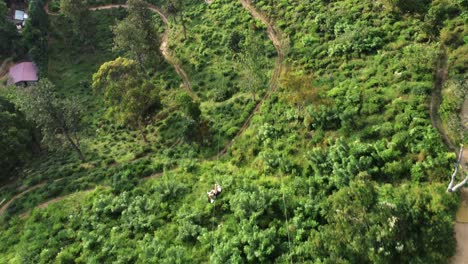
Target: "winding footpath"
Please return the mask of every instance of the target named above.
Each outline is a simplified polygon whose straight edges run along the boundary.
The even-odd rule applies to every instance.
[[[235,136],[225,145],[223,149],[210,159],[218,158],[226,154],[236,138],[242,135],[249,126],[250,122],[254,115],[258,112],[265,101],[277,90],[278,84],[278,80],[283,70],[285,45],[282,39],[280,32],[266,15],[255,9],[252,0],[240,0],[242,5],[254,18],[259,20],[267,26],[268,35],[274,46],[278,54],[270,81],[270,88],[248,116]],[[441,92],[447,76],[447,57],[445,48],[437,59],[434,88],[431,98],[430,107],[430,117],[432,125],[440,134],[446,146],[452,151],[456,152],[457,148],[452,144],[442,124],[441,118],[438,113],[442,98]],[[183,87],[194,100],[199,100],[198,96],[193,92],[188,76],[177,61],[172,55],[168,47],[168,18],[159,7],[149,4],[147,5],[150,10],[159,14],[165,25],[166,29],[162,36],[162,40],[160,49],[166,61],[172,65],[177,73],[183,81]],[[451,261],[454,264],[464,264],[468,263],[468,223],[458,222],[455,223],[455,234],[457,241],[457,250],[456,254]],[[45,185],[45,183],[40,183],[16,195],[0,208],[0,215],[4,212],[13,201],[29,192]],[[468,98],[466,98],[463,107],[461,115],[462,124],[464,129],[468,129]],[[44,208],[51,204],[65,199],[74,194],[68,194],[45,202],[38,205],[34,208]],[[127,5],[112,4],[89,8],[89,10],[97,10],[117,8],[128,8]],[[468,188],[463,188],[461,194],[461,207],[464,206],[468,208]],[[461,165],[465,171],[468,171],[468,150],[463,153]],[[157,173],[143,179],[160,177],[165,173]],[[24,219],[30,214],[26,212],[19,216]],[[46,5],[46,12],[50,15],[57,15],[48,11],[48,6]],[[89,192],[95,189],[82,191]]]
[[[187,73],[183,69],[178,61],[172,54],[168,46],[169,25],[169,21],[167,16],[162,9],[156,6],[151,4],[147,4],[149,10],[153,12],[158,14],[162,20],[166,28],[164,32],[161,37],[160,50],[165,60],[174,68],[176,72],[182,80],[182,86],[189,95],[195,100],[199,101],[199,97],[193,92],[191,81],[190,83]],[[88,10],[93,11],[110,9],[121,8],[128,8],[128,4],[109,4],[100,6],[87,8]],[[58,15],[58,13],[54,13],[50,11],[47,3],[44,9],[48,15]]]
[[[273,71],[270,80],[270,88],[258,103],[246,119],[236,135],[226,144],[222,150],[207,160],[212,160],[226,154],[236,138],[242,135],[248,127],[252,118],[260,109],[263,104],[278,87],[278,80],[282,73],[285,56],[285,45],[282,40],[280,31],[276,27],[272,21],[264,14],[256,10],[251,0],[240,0],[242,5],[254,18],[259,20],[267,26],[268,35],[274,46],[277,52],[277,57]],[[163,35],[160,49],[167,62],[171,64],[182,79],[185,89],[193,99],[198,100],[198,98],[192,89],[188,76],[182,68],[172,56],[168,46],[168,18],[159,7],[148,4],[148,8],[154,12],[158,13],[166,26],[166,29]],[[41,183],[30,188],[16,195],[5,204],[0,210],[0,215],[4,212],[13,201],[29,192],[45,185],[47,183]],[[63,200],[74,194],[68,194],[60,196],[37,205],[33,208],[45,208],[50,204]],[[112,4],[89,8],[90,11],[117,8],[128,8],[127,5]],[[142,179],[159,178],[165,174],[161,172]],[[29,216],[31,210],[22,214],[19,216],[23,219]],[[50,15],[58,15],[55,13],[49,12],[48,3],[45,7],[46,13]],[[94,189],[82,191],[85,192],[92,192]]]
[[[29,192],[39,188],[43,186],[45,186],[46,183],[41,183],[36,185],[35,185],[29,188],[22,192],[17,194],[14,196],[5,204],[0,208],[0,215],[1,215],[8,209],[9,205],[17,199],[21,197]]]
[[[271,94],[277,90],[279,77],[280,77],[283,70],[283,66],[285,57],[285,45],[282,38],[280,31],[276,27],[272,21],[264,14],[255,9],[254,5],[252,0],[240,0],[241,3],[244,9],[248,11],[254,18],[260,20],[263,24],[267,26],[267,30],[269,38],[272,42],[277,52],[277,57],[275,62],[275,66],[272,73],[270,80],[270,88],[265,94],[261,100],[260,100],[246,119],[241,127],[234,137],[230,140],[220,152],[211,159],[218,158],[225,155],[233,143],[234,143],[235,139],[242,135],[249,126],[250,122],[253,117],[260,109],[263,104],[271,95]]]
[[[434,88],[431,96],[430,109],[430,117],[432,125],[440,134],[444,143],[449,149],[457,155],[458,148],[451,142],[443,125],[439,112],[440,105],[442,101],[442,90],[448,75],[447,56],[445,48],[442,48],[437,59],[436,67],[434,75]],[[459,209],[457,213],[455,225],[455,236],[457,243],[456,253],[451,262],[454,264],[468,264],[468,225],[466,217],[461,217],[467,214],[468,210],[468,190],[466,187],[461,189],[461,196]],[[467,129],[465,124],[468,119],[468,98],[465,99],[461,114],[462,128]],[[464,151],[462,157],[460,164],[463,171],[468,172],[468,151]]]

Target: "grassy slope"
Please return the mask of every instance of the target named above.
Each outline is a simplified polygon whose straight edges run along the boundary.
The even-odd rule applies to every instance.
[[[436,45],[426,43],[419,20],[411,17],[394,17],[377,4],[343,1],[327,7],[317,4],[304,7],[293,5],[266,7],[291,40],[290,62],[300,62],[292,70],[314,72],[313,86],[320,88],[322,100],[299,111],[286,100],[289,92],[285,89],[269,100],[247,131],[234,145],[230,156],[220,161],[197,162],[191,159],[183,160],[179,169],[165,174],[162,178],[142,182],[135,187],[133,182],[111,183],[115,191],[99,190],[84,201],[77,197],[70,207],[60,205],[41,211],[37,209],[25,223],[14,218],[0,234],[11,246],[0,250],[5,259],[50,261],[54,259],[85,261],[125,261],[172,263],[176,260],[184,262],[216,262],[237,261],[263,262],[274,259],[285,261],[290,253],[296,261],[327,256],[327,239],[340,245],[339,238],[346,240],[346,226],[341,234],[333,235],[330,230],[339,228],[328,209],[341,194],[337,189],[343,189],[359,175],[376,186],[378,201],[405,206],[405,198],[414,208],[400,208],[401,225],[407,225],[415,235],[424,240],[431,225],[443,233],[450,229],[450,221],[456,202],[445,194],[443,184],[453,158],[445,152],[440,139],[428,121],[428,98],[432,85],[432,68]],[[173,47],[194,81],[197,92],[206,100],[203,104],[204,113],[217,125],[224,122],[225,115],[216,118],[216,104],[211,99],[214,89],[224,78],[209,78],[217,75],[219,64],[209,64],[221,61],[226,50],[210,42],[218,35],[228,36],[231,23],[220,23],[228,9],[238,30],[248,30],[251,21],[237,3],[221,2],[210,6],[192,5],[189,14],[194,38],[204,41],[187,41],[186,45]],[[330,46],[347,39],[331,35],[332,28],[317,30],[318,26],[337,21],[314,22],[321,12],[333,20],[341,15],[345,25],[350,17],[370,24],[386,34],[377,50],[352,55],[330,54]],[[453,243],[449,241],[434,241],[426,247],[426,257],[442,254],[433,258],[440,260],[451,254]],[[222,184],[225,192],[215,205],[206,204],[205,192],[215,180]],[[74,71],[73,77],[92,73],[89,67],[74,67],[56,76],[57,80]],[[429,215],[429,219],[420,218],[415,223],[403,221],[411,209]],[[166,152],[162,157],[155,154],[146,167],[171,157]],[[7,236],[22,227],[26,230],[19,239]],[[400,237],[393,233],[384,239],[392,242],[393,248]],[[127,134],[119,132],[130,152],[139,144],[126,144]],[[288,250],[287,229],[292,233],[293,250]],[[285,228],[283,211],[285,205],[291,224]],[[408,244],[412,241],[410,231],[401,227]],[[102,154],[96,161],[118,154],[111,150],[110,155]],[[235,63],[227,59],[222,68],[232,67]],[[56,168],[46,164],[42,169],[55,172]],[[66,216],[75,212],[77,220],[69,220]],[[243,112],[235,112],[227,121],[239,116]],[[284,205],[280,199],[284,193],[288,199]],[[376,211],[378,206],[370,204],[369,211]],[[65,159],[63,169],[72,165]],[[417,250],[406,254],[424,254]],[[173,39],[181,39],[180,31]],[[28,252],[20,247],[28,244]],[[316,168],[316,164],[323,164],[323,169]],[[207,65],[195,67],[200,61]],[[223,34],[215,34],[219,27]],[[125,170],[121,166],[114,171]]]

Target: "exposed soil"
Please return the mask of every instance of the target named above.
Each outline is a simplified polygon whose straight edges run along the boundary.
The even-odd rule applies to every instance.
[[[437,59],[437,63],[436,68],[434,75],[435,78],[434,87],[431,98],[430,107],[430,117],[433,127],[437,129],[443,140],[446,146],[452,151],[456,152],[459,148],[454,148],[442,125],[442,121],[439,114],[439,110],[442,99],[442,89],[444,85],[445,81],[447,77],[447,57],[445,49],[443,49]]]
[[[438,55],[436,69],[434,75],[435,79],[433,92],[431,97],[430,110],[430,117],[433,127],[437,129],[441,136],[445,144],[449,149],[457,154],[458,148],[450,140],[442,124],[442,121],[439,114],[439,109],[442,99],[442,90],[448,74],[447,63],[447,55],[445,49],[443,48],[439,57]],[[460,204],[456,217],[455,234],[457,242],[457,251],[452,260],[452,264],[468,264],[468,190],[466,187],[461,189],[460,194],[461,197]],[[461,115],[462,125],[466,130],[466,120],[468,120],[468,98],[465,99]],[[462,156],[461,163],[462,171],[468,171],[468,151],[464,151]]]
[[[273,71],[272,75],[270,79],[270,88],[263,97],[257,104],[253,110],[246,119],[241,127],[237,133],[225,146],[219,153],[212,158],[213,159],[217,158],[226,154],[228,150],[231,146],[236,138],[243,134],[248,127],[253,116],[258,112],[265,101],[270,97],[272,93],[276,91],[278,86],[278,80],[282,72],[284,59],[285,50],[284,45],[280,32],[268,17],[264,14],[256,10],[251,0],[240,0],[243,6],[254,18],[259,20],[267,26],[268,35],[274,46],[276,50],[278,55],[275,63],[275,67]]]
[[[452,264],[468,264],[468,224],[456,223],[455,226],[455,234],[457,242],[457,248],[456,253],[452,260]]]
[[[71,196],[76,194],[77,193],[73,193],[71,194],[70,194],[58,197],[52,199],[35,206],[35,208],[47,208],[49,204],[55,203],[63,200]],[[19,215],[20,218],[23,219],[27,218],[30,214],[31,211],[29,211]],[[92,191],[96,189],[94,188],[83,191],[80,192],[83,193],[87,193]]]

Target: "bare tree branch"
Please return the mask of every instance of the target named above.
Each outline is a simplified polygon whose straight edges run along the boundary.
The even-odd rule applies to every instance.
[[[463,144],[460,149],[457,162],[455,165],[454,171],[451,176],[451,180],[448,186],[447,191],[450,192],[454,192],[460,188],[462,186],[468,182],[468,176],[460,183],[454,187],[453,186],[455,183],[456,176],[458,172],[458,170],[460,166],[461,161],[464,149],[464,148]]]

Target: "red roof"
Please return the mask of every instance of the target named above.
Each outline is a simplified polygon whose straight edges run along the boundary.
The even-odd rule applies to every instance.
[[[9,69],[9,77],[8,84],[15,84],[19,82],[24,82],[22,81],[29,82],[36,81],[38,80],[37,67],[31,62],[24,62],[17,64]]]

